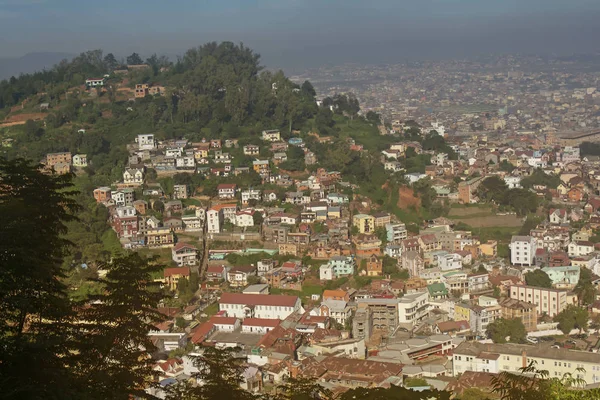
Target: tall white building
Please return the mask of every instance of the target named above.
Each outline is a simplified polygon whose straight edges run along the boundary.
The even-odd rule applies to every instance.
[[[419,292],[405,295],[398,300],[398,310],[399,324],[408,327],[413,327],[428,316],[429,308],[429,291]]]
[[[531,236],[513,236],[510,245],[509,244],[511,255],[511,264],[515,265],[526,266],[530,266],[535,265],[535,255],[537,248],[537,244],[535,238]]]
[[[220,229],[223,222],[223,213],[221,209],[217,210],[213,209],[209,209],[206,213],[207,223],[207,229],[208,233],[220,233]]]

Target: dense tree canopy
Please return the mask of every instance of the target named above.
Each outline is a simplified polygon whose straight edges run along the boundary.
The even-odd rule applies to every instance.
[[[488,325],[486,332],[488,337],[492,339],[494,343],[507,343],[507,336],[510,343],[521,343],[525,342],[526,336],[526,331],[522,321],[516,318],[510,319],[499,318]]]
[[[562,311],[554,317],[554,321],[558,323],[558,327],[564,334],[568,334],[574,329],[587,330],[589,319],[589,315],[587,309],[583,307],[579,307],[575,305],[570,304]]]
[[[525,278],[527,285],[532,286],[547,288],[552,288],[552,281],[547,273],[546,273],[540,269],[535,270],[530,272],[525,273]]]

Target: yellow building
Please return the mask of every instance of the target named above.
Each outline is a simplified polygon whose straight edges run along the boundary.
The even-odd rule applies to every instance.
[[[374,233],[375,229],[375,218],[372,216],[364,214],[357,214],[353,216],[353,226],[357,226],[359,233],[366,234],[370,234]]]
[[[456,304],[455,307],[454,316],[454,320],[457,321],[470,321],[471,319],[471,308],[466,305],[462,304]]]

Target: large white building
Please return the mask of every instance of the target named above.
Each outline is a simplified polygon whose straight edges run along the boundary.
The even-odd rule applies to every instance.
[[[408,326],[413,327],[428,316],[429,308],[429,291],[419,292],[405,295],[398,300],[398,310],[399,324],[406,327]]]
[[[526,266],[530,266],[535,265],[535,255],[537,247],[537,243],[535,238],[531,236],[513,236],[510,245],[509,244],[511,255],[511,263],[514,265]]]
[[[219,301],[219,310],[224,311],[230,316],[242,319],[247,318],[280,319],[285,319],[291,314],[298,311],[304,312],[300,300],[297,296],[279,295],[251,294],[229,293],[223,293]]]
[[[563,311],[569,303],[568,300],[568,294],[566,290],[551,289],[547,288],[522,285],[510,286],[509,293],[509,298],[520,300],[536,305],[536,310],[539,315],[546,314],[551,317],[553,317]]]
[[[464,342],[458,345],[453,351],[453,375],[456,376],[467,371],[498,373],[503,372],[519,372],[521,368],[533,361],[538,369],[547,371],[550,378],[561,378],[567,373],[573,374],[573,378],[583,379],[588,384],[600,383],[600,354],[596,353],[571,350],[562,348],[558,349],[528,345],[506,344],[484,344],[477,342]],[[577,372],[577,368],[584,369]]]

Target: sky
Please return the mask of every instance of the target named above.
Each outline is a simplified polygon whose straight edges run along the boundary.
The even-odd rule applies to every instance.
[[[183,53],[186,49],[210,41],[230,40],[244,43],[263,55],[263,64],[276,67],[313,66],[351,62],[370,64],[402,61],[407,59],[452,58],[481,54],[518,52],[548,54],[563,54],[597,52],[600,48],[599,0],[105,0],[0,0],[0,57],[17,57],[30,52],[61,52],[74,53],[99,48],[122,57],[136,51],[144,57],[154,52],[171,56]]]

